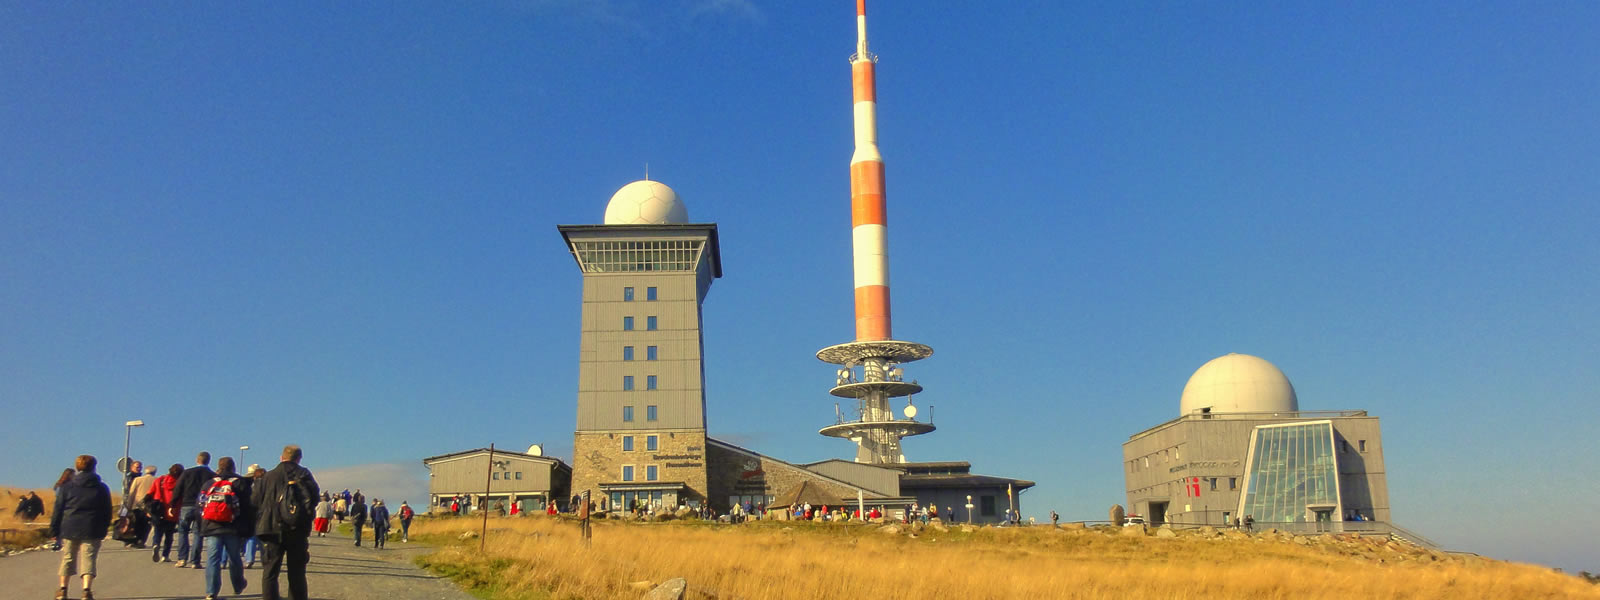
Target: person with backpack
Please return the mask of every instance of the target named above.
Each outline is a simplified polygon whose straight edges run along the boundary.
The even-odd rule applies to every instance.
[[[290,600],[308,600],[306,567],[309,562],[309,534],[312,522],[312,512],[319,501],[320,490],[310,471],[298,465],[304,455],[298,445],[288,445],[283,450],[280,463],[259,480],[252,490],[252,505],[257,508],[256,533],[264,546],[261,593],[263,600],[279,600],[279,578],[281,570],[287,571]]]
[[[390,514],[387,507],[381,499],[375,499],[371,511],[371,519],[374,536],[374,549],[382,549],[386,544],[386,539],[388,531],[390,527],[389,522]]]
[[[202,545],[199,499],[200,494],[217,474],[208,467],[211,457],[210,452],[199,452],[196,458],[197,465],[186,470],[179,476],[172,503],[179,509],[179,518],[177,528],[179,561],[175,566],[179,568],[191,567],[197,569],[203,568],[201,560]]]
[[[399,519],[402,531],[402,543],[408,542],[408,533],[411,522],[415,515],[413,510],[406,501],[402,501],[402,504],[399,510]]]
[[[177,480],[184,470],[181,464],[172,464],[166,475],[156,478],[150,493],[152,502],[147,509],[152,515],[153,529],[149,543],[152,549],[152,562],[169,562],[171,553],[174,532],[179,519],[179,509],[173,505]]]
[[[350,517],[353,528],[355,544],[354,545],[359,547],[362,538],[363,528],[367,520],[368,514],[367,507],[364,503],[364,499],[357,495],[350,507]]]
[[[221,570],[225,560],[235,596],[241,593],[247,585],[241,558],[242,540],[253,535],[254,512],[250,502],[252,479],[238,476],[232,457],[224,456],[218,460],[218,472],[204,491],[205,499],[201,505],[201,530],[206,550],[205,577],[206,600],[216,600],[221,584]]]
[[[66,540],[59,571],[60,586],[55,599],[66,600],[68,580],[72,575],[82,573],[83,600],[93,600],[92,583],[96,574],[97,556],[112,521],[111,495],[108,487],[94,471],[98,460],[90,455],[79,455],[75,461],[76,473],[72,479],[60,486],[49,525],[49,535],[58,541]]]

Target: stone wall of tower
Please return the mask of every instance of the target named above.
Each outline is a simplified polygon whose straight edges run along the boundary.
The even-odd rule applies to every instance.
[[[611,432],[579,432],[575,434],[572,483],[573,495],[589,490],[598,506],[603,493],[601,485],[623,483],[646,484],[647,466],[657,466],[657,482],[683,482],[686,488],[677,499],[680,503],[704,501],[708,494],[705,432],[630,430]],[[633,482],[622,482],[623,466],[634,466]],[[657,451],[646,450],[646,438],[656,434],[658,441]],[[634,436],[633,451],[623,450],[625,436]]]

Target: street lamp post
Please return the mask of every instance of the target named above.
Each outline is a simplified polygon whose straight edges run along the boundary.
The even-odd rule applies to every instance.
[[[125,448],[123,460],[119,464],[119,470],[122,471],[123,484],[123,494],[127,493],[131,478],[127,477],[127,471],[131,466],[130,462],[131,440],[131,428],[144,426],[144,422],[141,420],[130,420],[125,422]]]
[[[245,451],[251,448],[247,445],[242,445],[239,447],[240,453],[240,460],[239,462],[241,466],[245,464]]]
[[[965,506],[967,512],[968,522],[970,525],[973,522],[972,517],[972,511],[974,507],[972,503],[972,496],[967,494],[966,499],[967,502]]]

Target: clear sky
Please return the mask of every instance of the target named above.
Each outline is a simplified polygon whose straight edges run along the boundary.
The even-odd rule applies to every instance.
[[[645,173],[677,189],[694,221],[719,223],[725,269],[703,308],[711,434],[793,462],[851,456],[853,445],[815,433],[833,419],[832,372],[813,352],[852,337],[848,175],[853,2],[528,0],[460,3],[0,3],[0,454],[0,483],[44,487],[79,452],[119,456],[125,419],[142,419],[134,454],[165,464],[250,444],[249,463],[297,441],[326,484],[421,499],[421,457],[494,444],[570,455],[576,385],[580,274],[554,227],[599,222],[611,193]],[[1382,418],[1394,520],[1454,548],[1570,569],[1600,570],[1600,446],[1593,435],[1600,378],[1600,41],[1600,3],[1123,3],[879,1],[869,7],[887,177],[896,337],[934,346],[935,357],[909,366],[940,430],[906,443],[911,460],[971,460],[976,471],[1039,481],[1024,497],[1026,514],[1097,520],[1124,498],[1119,446],[1131,434],[1177,416],[1179,392],[1196,367],[1228,351],[1259,355],[1283,368],[1306,409],[1365,409]]]

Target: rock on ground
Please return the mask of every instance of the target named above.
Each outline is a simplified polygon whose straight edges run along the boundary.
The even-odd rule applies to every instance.
[[[680,577],[668,580],[653,589],[643,597],[646,600],[682,600],[687,590],[687,583],[685,579]]]

